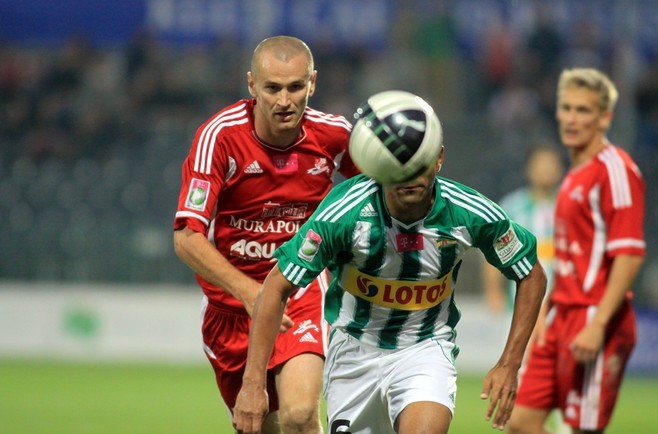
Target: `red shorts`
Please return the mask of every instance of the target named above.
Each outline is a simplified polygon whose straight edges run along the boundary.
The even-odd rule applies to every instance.
[[[233,309],[215,305],[209,303],[203,313],[202,332],[205,352],[214,370],[218,387],[225,403],[232,411],[241,386],[248,348],[248,337],[251,318],[243,311],[237,312]],[[290,359],[302,353],[314,353],[324,357],[326,345],[327,326],[322,313],[324,290],[326,286],[326,277],[324,273],[305,288],[301,288],[291,296],[286,313],[294,322],[294,326],[286,332],[278,335],[273,352],[268,365],[268,392],[270,400],[270,411],[277,411],[279,406],[274,380],[274,370]]]
[[[595,361],[587,364],[579,364],[573,359],[569,346],[578,332],[582,330],[588,319],[594,314],[596,307],[556,307],[555,316],[547,331],[546,344],[542,347],[534,346],[520,378],[520,383],[516,403],[525,407],[549,410],[555,408],[561,409],[565,422],[576,429],[585,430],[602,430],[608,425],[614,408],[626,365],[636,342],[636,321],[634,312],[629,302],[625,302],[606,328],[604,347]]]

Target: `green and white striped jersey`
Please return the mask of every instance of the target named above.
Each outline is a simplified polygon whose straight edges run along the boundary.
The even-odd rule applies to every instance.
[[[298,286],[307,286],[326,266],[332,274],[332,281],[325,297],[325,317],[332,327],[340,329],[367,344],[386,349],[403,348],[425,339],[437,337],[454,341],[456,335],[455,328],[461,314],[455,302],[454,292],[462,259],[469,248],[479,248],[490,263],[499,268],[508,278],[518,281],[528,275],[536,260],[536,239],[529,231],[510,220],[500,207],[471,188],[441,177],[436,177],[434,205],[425,218],[412,224],[405,224],[391,217],[386,206],[381,186],[362,174],[342,182],[333,188],[311,217],[294,237],[275,252],[279,267],[288,280]]]

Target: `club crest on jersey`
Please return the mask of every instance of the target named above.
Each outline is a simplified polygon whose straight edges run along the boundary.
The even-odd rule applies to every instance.
[[[507,263],[523,246],[520,240],[516,234],[512,226],[494,242],[494,248],[499,258],[503,264]]]
[[[293,153],[288,155],[278,155],[272,156],[272,162],[275,168],[275,172],[279,174],[292,173],[296,173],[298,170],[298,154]]]
[[[437,248],[440,249],[448,248],[456,245],[457,241],[453,239],[444,238],[440,238],[438,239],[437,240]]]
[[[322,240],[321,236],[312,230],[308,230],[304,240],[298,251],[298,255],[300,258],[310,262],[314,258],[317,253]]]
[[[186,208],[193,209],[199,211],[204,211],[207,202],[208,196],[210,189],[210,182],[208,181],[193,178],[190,184],[185,205]]]
[[[315,160],[314,167],[310,169],[307,170],[307,173],[313,175],[317,175],[324,172],[329,172],[330,168],[327,164],[327,159],[325,158],[320,158]]]
[[[396,234],[396,240],[397,248],[398,252],[419,251],[423,249],[423,238],[422,234],[416,233],[404,233],[400,234]]]

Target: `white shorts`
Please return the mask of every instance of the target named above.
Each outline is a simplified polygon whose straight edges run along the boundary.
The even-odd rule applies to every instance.
[[[397,350],[385,350],[366,345],[342,331],[334,329],[331,334],[324,372],[325,396],[327,407],[329,434],[345,432],[356,434],[395,434],[393,427],[397,418],[406,406],[412,403],[422,401],[436,402],[445,406],[454,414],[457,373],[452,355],[456,345],[446,340],[427,339],[408,348]]]

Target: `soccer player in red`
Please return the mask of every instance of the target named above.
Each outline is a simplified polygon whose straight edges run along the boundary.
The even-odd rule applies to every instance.
[[[643,263],[646,248],[643,229],[645,185],[637,166],[623,149],[608,142],[606,135],[612,121],[614,107],[618,97],[616,88],[606,75],[595,69],[581,68],[562,71],[558,85],[556,114],[561,140],[570,155],[571,167],[562,184],[557,197],[555,223],[555,281],[553,291],[542,310],[535,332],[536,339],[526,367],[521,376],[517,399],[508,427],[509,433],[545,433],[544,422],[551,409],[557,408],[562,411],[564,420],[577,433],[602,433],[610,421],[626,365],[636,341],[636,321],[631,303],[633,283]]]
[[[306,106],[315,89],[316,77],[312,53],[304,42],[294,37],[278,36],[263,40],[254,51],[246,81],[252,99],[241,100],[219,111],[199,127],[182,168],[182,184],[174,225],[174,244],[177,255],[193,269],[204,294],[202,334],[204,350],[215,372],[218,387],[228,408],[232,410],[240,388],[247,353],[250,316],[260,285],[272,267],[274,250],[292,236],[311,214],[332,186],[332,177],[337,169],[346,177],[356,174],[357,170],[346,152],[351,125],[344,117],[323,113]],[[291,297],[269,366],[268,386],[271,411],[262,433],[321,433],[319,413],[326,326],[322,317],[324,282],[317,280]]]

